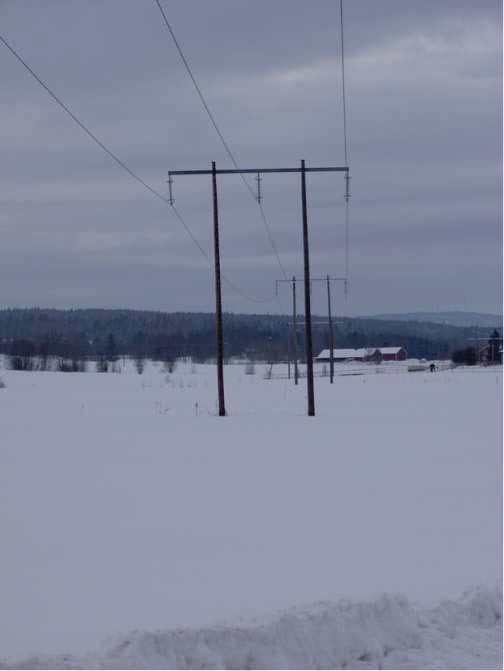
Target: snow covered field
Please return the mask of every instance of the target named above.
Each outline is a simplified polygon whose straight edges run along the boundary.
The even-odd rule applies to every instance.
[[[286,379],[264,380],[265,366],[256,366],[255,375],[246,375],[243,366],[225,367],[228,418],[215,417],[215,368],[179,364],[173,375],[150,363],[141,377],[132,369],[120,374],[73,374],[0,371],[7,388],[0,389],[0,472],[1,488],[0,657],[9,669],[17,659],[21,667],[205,667],[496,668],[501,664],[501,578],[502,574],[501,463],[502,374],[494,368],[337,377],[332,387],[326,377],[316,379],[317,418],[306,418],[305,379],[296,387]]]

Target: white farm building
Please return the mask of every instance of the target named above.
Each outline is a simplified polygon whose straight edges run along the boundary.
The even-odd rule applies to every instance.
[[[382,361],[403,361],[407,359],[407,351],[402,347],[398,347],[362,348],[353,349],[353,348],[333,349],[333,358],[334,362],[356,361],[378,363]],[[326,363],[330,361],[330,350],[325,348],[315,359],[316,362]]]

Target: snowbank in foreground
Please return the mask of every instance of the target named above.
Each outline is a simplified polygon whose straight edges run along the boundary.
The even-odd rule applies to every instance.
[[[86,657],[56,656],[35,657],[20,663],[0,668],[90,668],[211,669],[298,668],[321,669],[434,668],[443,669],[458,668],[502,668],[502,592],[478,589],[468,592],[458,601],[443,602],[432,610],[418,610],[402,597],[385,596],[373,602],[363,603],[324,603],[288,612],[271,623],[235,627],[227,626],[203,629],[148,632],[134,632],[118,639],[99,654]]]

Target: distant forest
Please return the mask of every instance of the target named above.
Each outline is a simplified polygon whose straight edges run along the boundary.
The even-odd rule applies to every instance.
[[[190,357],[196,361],[209,361],[215,356],[215,331],[213,315],[208,313],[166,313],[149,311],[94,309],[61,310],[33,308],[0,310],[0,354],[30,357],[62,357],[75,360],[106,359],[112,361],[119,356],[169,361],[182,357]],[[367,318],[337,318],[335,347],[400,346],[406,348],[409,357],[432,359],[449,358],[455,350],[477,342],[474,338],[489,338],[489,329],[476,327],[467,328],[429,322],[401,321]],[[254,315],[225,313],[224,321],[225,358],[244,356],[251,360],[281,361],[287,359],[290,315]],[[314,316],[314,353],[329,346],[325,316]],[[304,341],[304,328],[301,324],[298,328],[298,351],[303,359]]]

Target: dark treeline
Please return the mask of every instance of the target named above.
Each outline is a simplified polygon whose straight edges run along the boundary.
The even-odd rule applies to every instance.
[[[120,356],[127,356],[140,360],[146,358],[169,362],[181,357],[191,357],[196,361],[210,361],[215,353],[215,331],[213,314],[204,313],[168,313],[126,310],[100,310],[96,309],[58,310],[33,308],[0,310],[0,352],[17,358],[16,367],[30,366],[35,356],[41,368],[49,358],[58,359],[60,369],[81,369],[84,362],[91,359],[108,368]],[[465,345],[470,337],[485,337],[489,330],[464,328],[425,322],[403,322],[368,319],[343,319],[337,316],[336,321],[343,322],[336,328],[336,347],[401,346],[406,348],[410,357],[421,358],[448,358],[454,350]],[[283,315],[245,315],[226,313],[224,317],[225,358],[244,356],[252,360],[280,361],[287,358],[290,317]],[[315,353],[329,346],[327,328],[323,325],[314,327],[314,349]],[[304,348],[303,327],[298,328],[298,350],[302,358]],[[321,321],[324,317],[315,317],[313,321]]]
[[[470,346],[455,350],[452,354],[452,361],[456,364],[471,365],[475,365],[480,362],[492,365],[498,364],[502,364],[502,338],[498,329],[494,329],[487,342],[480,341],[478,347]]]

